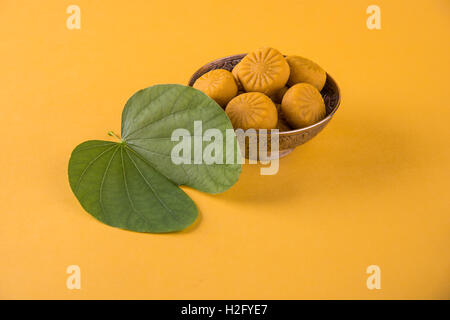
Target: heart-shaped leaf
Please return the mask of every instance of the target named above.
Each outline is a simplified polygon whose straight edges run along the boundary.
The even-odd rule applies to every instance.
[[[203,162],[194,164],[194,153],[190,164],[175,164],[172,160],[172,148],[178,143],[170,138],[175,129],[183,129],[191,135],[195,135],[194,121],[201,121],[203,130],[218,129],[226,137],[226,129],[232,129],[231,123],[221,107],[203,93],[193,88],[180,85],[157,85],[137,92],[128,100],[122,115],[122,138],[120,143],[95,140],[85,142],[79,145],[73,150],[69,163],[69,180],[71,188],[84,209],[100,221],[112,226],[140,232],[168,232],[182,230],[194,222],[198,214],[195,204],[177,185],[186,185],[206,192],[215,193],[225,191],[237,181],[241,170],[241,165],[235,161],[230,164],[215,163],[207,164]],[[240,155],[235,136],[233,135],[233,155],[235,160]],[[226,143],[222,143],[222,155],[226,154]],[[201,146],[202,150],[208,147],[202,139]]]

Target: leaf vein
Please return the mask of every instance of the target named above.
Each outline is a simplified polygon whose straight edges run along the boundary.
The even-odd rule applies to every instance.
[[[99,201],[102,212],[105,218],[107,217],[104,207],[103,201],[102,197],[103,189],[104,182],[108,173],[111,163],[117,151],[120,146],[118,145],[117,145],[115,150],[110,159],[103,175],[102,181],[100,186],[99,195]]]
[[[159,197],[157,193],[154,189],[153,187],[148,181],[142,173],[138,167],[135,162],[131,157],[128,152],[128,150],[126,150],[126,152],[129,158],[147,185],[158,200],[165,209],[172,215],[175,220],[179,221],[172,209],[167,206],[163,200]]]
[[[100,153],[97,157],[90,161],[89,163],[83,171],[78,180],[75,186],[75,192],[77,192],[82,179],[86,173],[89,168],[99,159],[100,159],[102,155],[103,155],[114,147],[114,145]]]
[[[140,212],[136,209],[131,198],[128,186],[127,181],[123,156],[123,148],[121,148],[121,153],[120,151],[121,156],[122,168],[123,175],[125,188],[130,205],[134,212],[136,213],[144,220],[148,223],[150,222],[147,217]]]

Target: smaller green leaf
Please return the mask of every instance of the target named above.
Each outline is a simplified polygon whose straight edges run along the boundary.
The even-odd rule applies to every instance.
[[[156,233],[177,231],[185,228],[194,222],[197,216],[197,209],[193,201],[180,188],[157,171],[140,155],[124,143],[118,143],[94,140],[82,143],[73,150],[69,163],[69,180],[71,188],[85,210],[102,222],[115,227],[142,232],[151,232]]]

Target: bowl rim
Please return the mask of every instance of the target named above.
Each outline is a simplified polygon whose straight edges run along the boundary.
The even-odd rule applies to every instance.
[[[339,107],[341,100],[341,96],[340,89],[337,83],[331,75],[326,71],[327,80],[328,79],[336,86],[337,92],[337,101],[336,105],[333,109],[325,118],[318,122],[306,127],[292,130],[288,131],[279,131],[277,135],[284,136],[289,136],[300,133],[305,132],[313,128],[321,125],[327,122],[332,118]],[[203,69],[209,66],[226,59],[234,59],[243,58],[248,53],[243,53],[241,54],[237,54],[224,57],[216,59],[204,65],[194,72],[189,81],[189,86],[193,86],[190,84],[193,83],[194,76],[195,76]],[[270,134],[269,130],[267,134]]]

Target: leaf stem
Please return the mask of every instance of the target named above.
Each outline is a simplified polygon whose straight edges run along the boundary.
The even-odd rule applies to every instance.
[[[123,141],[123,139],[122,139],[112,131],[110,131],[109,130],[108,135],[114,137],[120,141],[121,144]]]

